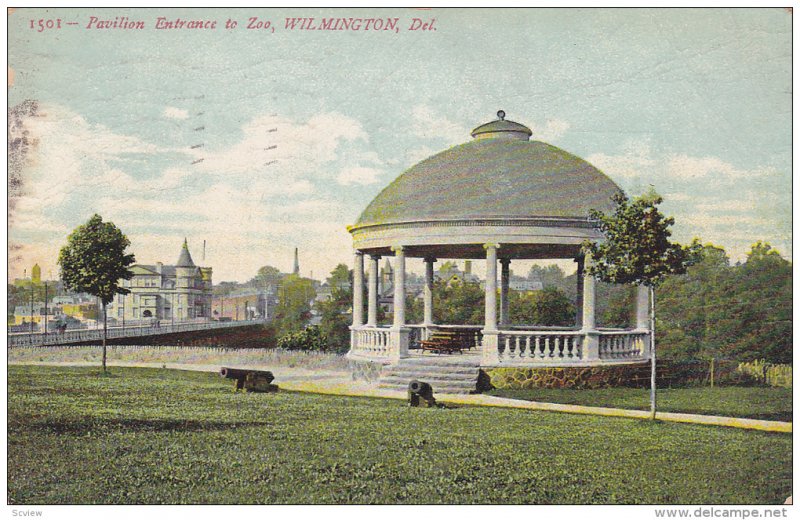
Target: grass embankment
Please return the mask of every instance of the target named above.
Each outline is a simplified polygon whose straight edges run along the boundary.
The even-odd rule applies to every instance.
[[[161,363],[203,365],[222,365],[243,366],[264,365],[272,367],[298,367],[317,370],[348,371],[348,362],[344,356],[326,352],[288,351],[280,349],[225,349],[210,347],[129,346],[111,346],[107,348],[108,363]],[[62,346],[60,347],[18,347],[8,350],[8,363],[28,363],[101,364],[102,350],[99,346]]]
[[[657,390],[657,410],[663,412],[675,412],[725,416],[782,421],[792,421],[792,390],[784,388],[724,386],[711,388],[707,387],[679,388]],[[583,389],[551,389],[540,388],[519,390],[497,389],[487,392],[491,395],[516,399],[554,403],[642,410],[650,410],[650,390],[629,388]]]
[[[276,394],[233,394],[230,383],[212,374],[164,370],[113,368],[106,378],[94,368],[13,366],[9,368],[8,438],[8,498],[13,503],[635,503],[782,503],[791,492],[791,436],[713,427],[481,407],[445,409],[409,408],[401,401],[280,392]]]
[[[237,348],[272,348],[276,347],[276,341],[274,329],[268,325],[252,325],[227,328],[190,331],[148,336],[135,336],[123,338],[111,338],[107,340],[107,345],[167,345],[200,346]],[[82,343],[85,344],[97,344],[97,341]]]

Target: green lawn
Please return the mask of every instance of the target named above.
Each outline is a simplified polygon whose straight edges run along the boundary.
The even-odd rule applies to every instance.
[[[784,388],[756,387],[729,387],[713,387],[681,388],[657,390],[657,407],[659,411],[693,413],[709,415],[718,415],[780,421],[792,421],[792,390]],[[521,390],[497,389],[487,392],[492,395],[532,401],[645,410],[650,410],[650,389],[618,388],[592,389],[547,389],[541,388]]]
[[[96,369],[10,366],[8,416],[8,495],[10,503],[382,503],[782,503],[791,492],[791,436],[727,428],[483,407],[440,409],[409,408],[401,401],[281,392],[274,394],[233,394],[231,383],[213,374],[151,369],[112,368],[112,377],[100,376]]]

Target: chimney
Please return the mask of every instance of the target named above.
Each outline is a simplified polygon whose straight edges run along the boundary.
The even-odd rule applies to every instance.
[[[471,260],[466,260],[464,266],[464,270],[465,274],[470,275],[471,273],[471,269],[472,265]]]
[[[294,253],[294,257],[293,274],[298,275],[299,275],[300,271],[299,265],[298,248],[295,248]]]

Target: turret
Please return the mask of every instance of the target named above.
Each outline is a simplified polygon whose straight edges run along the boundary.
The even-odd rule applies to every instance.
[[[176,286],[179,288],[188,288],[193,286],[192,281],[197,268],[193,261],[188,248],[188,241],[185,239],[177,261],[175,265],[176,273]]]

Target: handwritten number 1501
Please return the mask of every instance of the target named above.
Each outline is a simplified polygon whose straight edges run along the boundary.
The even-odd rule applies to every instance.
[[[30,29],[34,29],[38,32],[42,32],[46,29],[61,29],[62,19],[46,19],[48,20],[42,19],[36,20],[30,19]]]

